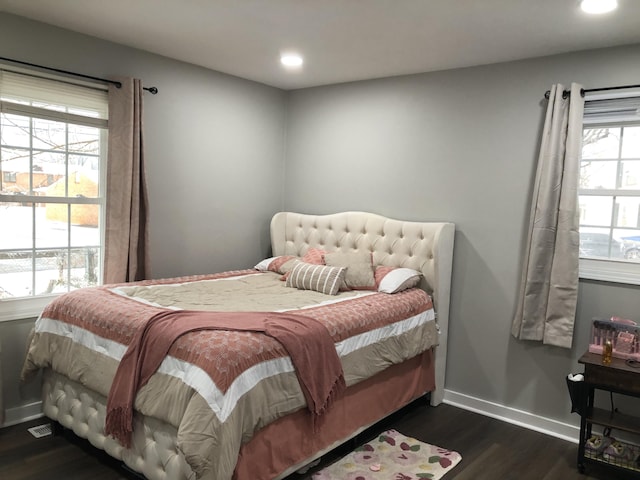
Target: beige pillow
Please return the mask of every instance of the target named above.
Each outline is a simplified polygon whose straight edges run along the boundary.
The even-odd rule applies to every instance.
[[[312,264],[296,261],[286,280],[286,286],[304,290],[311,290],[330,295],[336,295],[345,278],[346,268],[335,267]]]
[[[376,284],[372,262],[372,256],[370,252],[353,252],[349,253],[341,252],[335,252],[331,253],[326,253],[324,257],[326,265],[341,267],[347,268],[343,289],[368,290],[376,290]]]

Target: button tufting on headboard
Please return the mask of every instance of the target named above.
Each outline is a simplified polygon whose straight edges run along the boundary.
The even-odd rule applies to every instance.
[[[414,268],[421,271],[424,276],[423,288],[433,294],[436,305],[440,300],[438,296],[438,267],[434,261],[437,256],[438,239],[443,229],[451,229],[448,248],[452,248],[453,236],[453,223],[430,223],[402,221],[364,212],[346,212],[328,215],[308,215],[282,211],[274,216],[271,228],[273,255],[303,255],[311,246],[331,251],[363,251],[372,252],[374,263],[380,265]]]

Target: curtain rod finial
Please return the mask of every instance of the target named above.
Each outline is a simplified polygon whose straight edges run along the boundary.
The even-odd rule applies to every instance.
[[[158,89],[155,87],[151,87],[147,88],[144,88],[144,90],[146,90],[150,92],[151,94],[156,95],[158,93]]]

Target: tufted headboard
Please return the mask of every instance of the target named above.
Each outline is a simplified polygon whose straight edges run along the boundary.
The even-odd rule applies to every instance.
[[[440,332],[439,345],[436,349],[436,391],[432,393],[431,402],[435,406],[442,401],[444,386],[451,278],[455,227],[453,223],[441,222],[417,222],[397,220],[366,212],[347,212],[325,215],[312,215],[288,212],[279,212],[272,217],[271,226],[272,252],[274,256],[285,255],[303,256],[308,248],[315,247],[331,251],[353,252],[358,251],[372,252],[374,265],[406,267],[421,271],[424,277],[420,286],[433,297]]]

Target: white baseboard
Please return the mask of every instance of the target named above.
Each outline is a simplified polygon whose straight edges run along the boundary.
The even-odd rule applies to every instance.
[[[42,409],[42,402],[38,401],[30,404],[19,406],[21,407],[10,408],[5,410],[5,421],[0,426],[1,427],[7,427],[29,421],[44,416]]]
[[[579,433],[579,427],[561,422],[520,410],[460,393],[445,389],[443,403],[467,410],[536,431],[574,443],[578,443]],[[27,405],[5,410],[5,421],[0,427],[7,427],[45,416],[42,412],[42,402],[38,401]]]
[[[574,443],[578,443],[579,434],[580,430],[578,426],[567,424],[552,419],[484,400],[464,394],[445,389],[443,403],[484,415],[489,417],[494,418],[529,429],[536,431]]]

